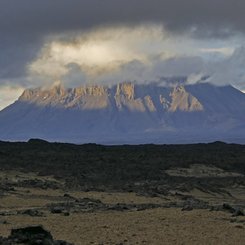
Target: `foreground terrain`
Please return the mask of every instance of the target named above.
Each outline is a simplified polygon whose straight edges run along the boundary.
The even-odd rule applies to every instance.
[[[0,236],[7,237],[13,228],[41,225],[50,232],[55,240],[61,240],[76,244],[245,244],[245,219],[244,215],[245,201],[245,146],[217,142],[210,144],[184,145],[168,145],[110,146],[90,145],[53,144],[39,140],[31,140],[27,143],[0,143]]]

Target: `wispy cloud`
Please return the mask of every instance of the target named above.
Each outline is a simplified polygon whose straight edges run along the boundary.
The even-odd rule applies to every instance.
[[[204,48],[200,49],[201,52],[206,53],[217,53],[222,54],[226,56],[227,56],[231,55],[234,51],[234,48],[232,47],[220,47],[218,48]]]

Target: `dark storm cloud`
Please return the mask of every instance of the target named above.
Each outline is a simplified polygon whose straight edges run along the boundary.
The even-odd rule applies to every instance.
[[[155,0],[39,0],[0,0],[0,78],[8,78],[22,76],[25,74],[25,68],[27,63],[34,59],[37,52],[42,46],[42,38],[50,34],[56,34],[65,32],[69,30],[78,31],[91,28],[102,25],[112,25],[121,24],[132,25],[144,22],[150,22],[163,23],[168,30],[174,32],[187,32],[196,37],[225,37],[230,35],[235,32],[245,32],[245,19],[244,14],[245,4],[244,0]]]
[[[41,43],[36,37],[32,37],[9,35],[10,36],[2,35],[0,41],[0,78],[5,79],[9,79],[21,77],[25,76],[26,72],[25,67],[27,62],[35,58],[38,51],[40,49]]]
[[[169,30],[185,30],[191,27],[203,28],[209,34],[228,34],[229,29],[239,31],[245,31],[245,19],[244,14],[245,4],[245,0],[208,0],[204,1],[200,0],[114,0],[44,0],[40,1],[26,0],[1,0],[0,5],[0,29],[6,33],[13,32],[33,34],[48,33],[58,32],[70,29],[75,29],[88,28],[95,25],[123,23],[135,23],[151,21],[164,23]]]

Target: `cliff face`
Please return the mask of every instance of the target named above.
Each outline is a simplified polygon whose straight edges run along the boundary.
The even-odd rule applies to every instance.
[[[163,88],[155,86],[146,85],[144,86],[136,85],[132,83],[122,83],[110,88],[105,86],[100,86],[96,85],[92,86],[84,86],[72,89],[66,89],[61,86],[56,86],[49,90],[37,89],[30,89],[25,91],[18,100],[42,106],[48,106],[68,108],[74,108],[86,110],[92,110],[116,108],[118,111],[123,110],[138,111],[142,112],[151,111],[149,112],[164,111],[170,112],[183,111],[188,112],[201,111],[204,109],[202,105],[198,100],[198,99],[185,90],[185,86],[178,86],[171,88]],[[161,105],[160,107],[156,105]]]
[[[231,86],[218,87],[208,84],[201,84],[185,86],[181,85],[170,87],[160,87],[155,84],[145,85],[139,85],[131,83],[122,83],[114,86],[87,85],[76,88],[65,88],[61,86],[55,86],[50,89],[43,89],[39,88],[26,90],[15,103],[0,112],[0,140],[27,140],[31,138],[40,138],[53,141],[111,143],[144,143],[148,142],[163,143],[180,143],[216,140],[230,140],[236,142],[245,141],[245,95]]]

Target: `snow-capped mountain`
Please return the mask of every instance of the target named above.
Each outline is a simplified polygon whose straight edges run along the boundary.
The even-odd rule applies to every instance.
[[[59,86],[48,89],[39,88],[26,90],[16,102],[0,112],[0,140],[27,140],[31,138],[40,138],[51,141],[59,141],[81,143],[89,142],[114,144],[121,143],[179,143],[202,142],[217,140],[223,140],[233,142],[245,142],[245,94],[231,86],[219,87],[203,83],[192,85],[177,85],[170,87],[161,87],[156,84],[142,85],[130,83],[122,83],[111,87],[95,85],[90,85],[69,89]]]

